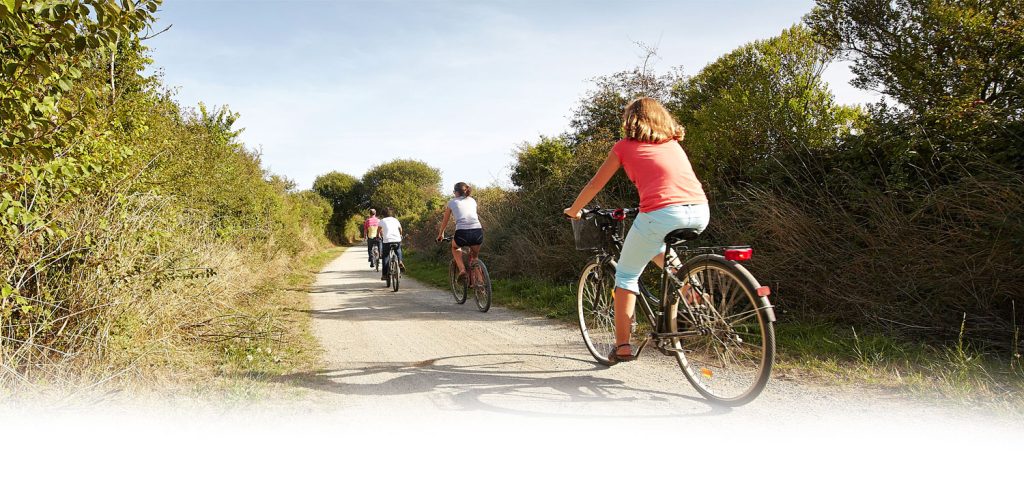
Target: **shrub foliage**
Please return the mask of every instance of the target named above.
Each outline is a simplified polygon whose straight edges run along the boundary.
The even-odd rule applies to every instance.
[[[294,182],[264,172],[258,153],[237,142],[236,115],[227,108],[182,108],[157,77],[141,73],[150,61],[142,42],[159,4],[159,0],[58,0],[43,2],[5,0],[0,3],[0,283],[0,382],[53,378],[73,368],[109,374],[135,370],[143,363],[166,361],[174,349],[202,355],[213,349],[199,345],[225,337],[260,338],[275,327],[271,317],[250,315],[246,296],[266,271],[262,267],[320,247],[331,205],[315,194],[294,191]]]

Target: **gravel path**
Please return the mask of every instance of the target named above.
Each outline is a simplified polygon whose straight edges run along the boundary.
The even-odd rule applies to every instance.
[[[295,383],[336,397],[331,402],[352,415],[387,416],[397,410],[455,420],[485,414],[510,417],[581,418],[633,418],[699,421],[718,425],[758,423],[819,423],[823,419],[913,426],[923,423],[946,423],[1024,431],[1018,420],[982,410],[969,410],[946,404],[916,402],[867,390],[818,386],[774,378],[757,401],[734,410],[710,406],[688,384],[673,359],[654,353],[645,353],[637,361],[609,367],[599,366],[584,348],[576,326],[494,306],[488,313],[478,313],[470,300],[458,306],[446,292],[403,278],[400,292],[392,292],[367,265],[363,249],[354,246],[320,272],[311,295],[315,332],[326,352],[327,370],[292,377]]]

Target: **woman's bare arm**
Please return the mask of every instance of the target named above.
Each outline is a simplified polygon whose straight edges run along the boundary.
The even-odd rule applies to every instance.
[[[451,216],[452,212],[450,207],[446,207],[440,228],[438,233],[437,240],[440,241],[443,237],[444,232],[449,221]]]
[[[583,189],[570,207],[564,210],[565,215],[575,218],[580,217],[580,210],[590,202],[603,188],[618,170],[621,165],[620,159],[613,151],[609,151],[608,156],[594,176]]]

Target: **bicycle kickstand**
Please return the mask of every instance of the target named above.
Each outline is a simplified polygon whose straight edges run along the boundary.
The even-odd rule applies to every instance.
[[[647,336],[645,339],[639,346],[634,354],[634,356],[639,356],[643,350],[651,341],[651,336]]]

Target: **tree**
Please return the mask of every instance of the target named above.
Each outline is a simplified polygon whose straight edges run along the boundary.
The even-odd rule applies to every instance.
[[[515,153],[516,159],[511,177],[513,184],[519,187],[535,184],[556,175],[560,175],[563,168],[572,161],[573,153],[566,137],[550,137],[542,136],[536,144],[523,143],[517,147]]]
[[[852,69],[856,76],[854,85],[886,93],[919,115],[961,113],[983,103],[1002,112],[1002,117],[1020,119],[1024,113],[1024,2],[1016,0],[817,0],[817,6],[804,20],[823,44],[839,51],[854,62]]]
[[[86,102],[68,100],[69,94],[98,59],[116,50],[119,39],[123,36],[132,36],[150,23],[159,4],[159,0],[124,1],[122,6],[115,2],[92,0],[33,2],[3,0],[0,5],[0,95],[0,155],[7,160],[33,157],[37,160],[49,160],[60,154],[84,127]],[[79,92],[89,98],[102,97],[105,92],[98,88]]]
[[[332,212],[326,228],[327,236],[334,242],[338,244],[346,243],[345,230],[350,220],[363,206],[363,185],[356,177],[336,171],[319,176],[315,179],[312,190],[328,201],[332,208]]]
[[[440,194],[441,180],[440,171],[424,162],[411,159],[396,159],[375,166],[365,173],[362,180],[364,187],[364,199],[376,208],[393,207],[397,214],[408,217],[417,217],[427,211],[432,199]]]
[[[357,213],[362,206],[363,186],[357,178],[348,174],[335,171],[316,177],[312,189],[332,205],[335,214],[347,217]]]
[[[875,122],[892,124],[903,130],[911,155],[898,162],[915,172],[916,181],[930,187],[955,182],[966,176],[986,171],[992,166],[1013,171],[1024,169],[1024,2],[1017,0],[906,0],[886,1],[818,0],[816,8],[805,18],[805,23],[814,30],[818,40],[854,62],[855,85],[883,92],[903,105],[905,110],[880,109]]]
[[[779,163],[784,157],[811,162],[811,150],[833,145],[860,120],[859,109],[837,105],[821,76],[826,66],[833,58],[833,52],[815,43],[807,28],[795,25],[777,37],[744,45],[713,62],[696,75],[676,84],[672,90],[669,108],[688,131],[684,143],[703,178],[716,185],[751,180],[773,180],[780,172]]]
[[[596,140],[618,140],[621,136],[620,131],[623,111],[628,103],[634,99],[644,96],[653,98],[663,102],[668,99],[670,87],[682,78],[681,69],[675,69],[664,75],[660,75],[648,70],[645,62],[643,66],[594,79],[596,88],[581,100],[570,123],[572,130],[571,136],[574,144]]]
[[[244,130],[244,128],[232,130],[233,126],[240,116],[238,112],[232,112],[227,105],[223,105],[210,110],[203,102],[199,102],[199,115],[195,120],[214,136],[217,140],[223,144],[228,144],[235,143],[237,138]]]

